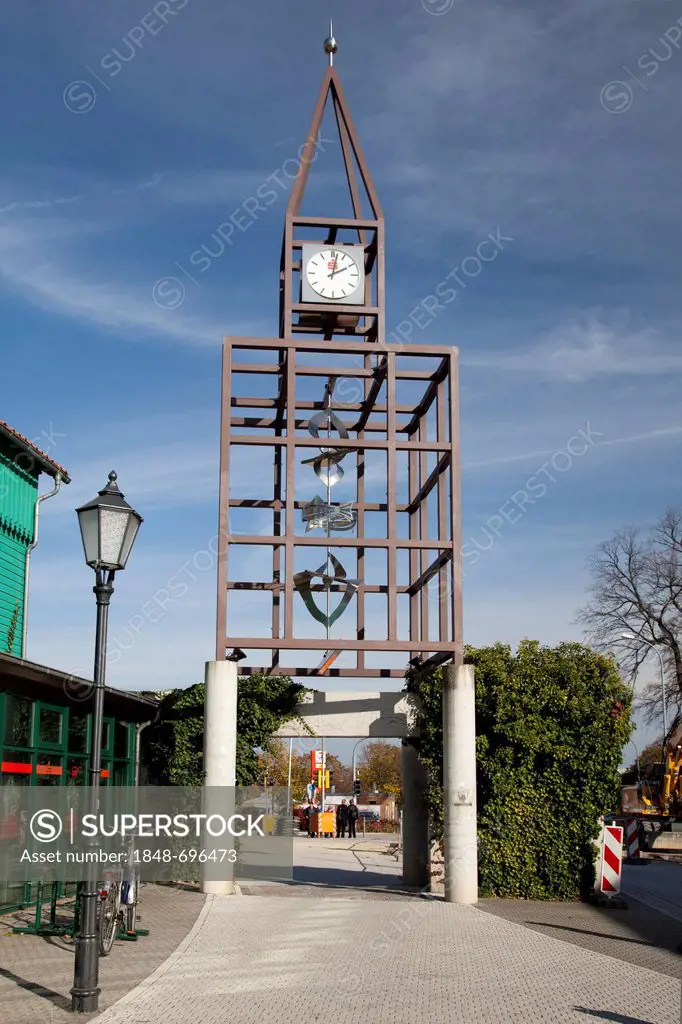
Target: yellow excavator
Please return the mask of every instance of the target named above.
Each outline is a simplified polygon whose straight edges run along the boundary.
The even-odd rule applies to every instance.
[[[654,765],[651,777],[638,780],[637,784],[623,787],[621,794],[621,808],[623,816],[639,819],[639,840],[640,850],[645,853],[682,855],[682,724],[671,737],[665,747],[665,760]]]

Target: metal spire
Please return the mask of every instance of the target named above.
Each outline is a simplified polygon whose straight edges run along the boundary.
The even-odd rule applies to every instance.
[[[329,66],[333,66],[333,59],[334,55],[338,50],[338,45],[333,34],[333,24],[332,19],[330,16],[329,31],[329,36],[324,41],[323,46],[324,52],[328,54],[329,58]]]

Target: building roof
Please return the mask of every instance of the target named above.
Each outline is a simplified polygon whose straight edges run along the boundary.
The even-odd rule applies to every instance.
[[[5,422],[0,419],[0,437],[5,437],[31,456],[44,472],[54,478],[59,474],[63,483],[69,484],[71,479],[67,470],[48,456],[31,441],[11,427]]]
[[[95,689],[92,681],[55,669],[0,652],[0,690],[15,688],[28,696],[63,704],[70,702],[86,710],[92,710]],[[159,706],[158,700],[138,692],[122,690],[106,686],[105,691],[105,708],[123,720],[140,722],[154,719]]]

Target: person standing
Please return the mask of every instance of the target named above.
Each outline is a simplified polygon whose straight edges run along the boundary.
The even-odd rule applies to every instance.
[[[348,822],[348,808],[346,804],[346,800],[342,799],[341,804],[337,806],[336,813],[336,833],[337,837],[344,838]]]
[[[347,813],[348,835],[349,838],[356,838],[356,824],[359,814],[358,809],[353,799],[351,798]]]

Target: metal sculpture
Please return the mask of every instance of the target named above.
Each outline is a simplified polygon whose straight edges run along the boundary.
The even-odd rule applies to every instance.
[[[352,509],[352,502],[335,505],[331,505],[316,495],[302,510],[303,519],[306,524],[306,534],[317,528],[325,529],[329,528],[340,531],[352,530],[357,525],[357,512]]]
[[[332,553],[328,543],[326,563],[315,571],[305,570],[294,575],[293,580],[294,588],[299,592],[308,611],[314,618],[325,626],[328,639],[330,628],[346,610],[356,591],[360,580],[348,580],[345,568]],[[340,463],[350,452],[358,450],[352,447],[332,448],[323,446],[319,455],[302,461],[302,465],[312,465],[315,473],[327,487],[326,501],[316,495],[302,510],[302,517],[306,525],[306,534],[315,529],[325,529],[329,540],[332,530],[347,531],[353,529],[357,522],[357,514],[352,508],[352,502],[335,505],[331,503],[331,488],[340,481],[344,474]],[[346,441],[350,436],[347,426],[332,409],[334,379],[330,377],[325,394],[326,408],[310,418],[308,422],[308,432],[316,439],[320,438],[320,430],[326,430],[328,440],[333,429]],[[319,609],[315,601],[312,584],[315,579],[321,580],[313,589],[326,592],[326,612]],[[336,609],[331,611],[331,594],[333,590],[343,592],[343,597]]]

